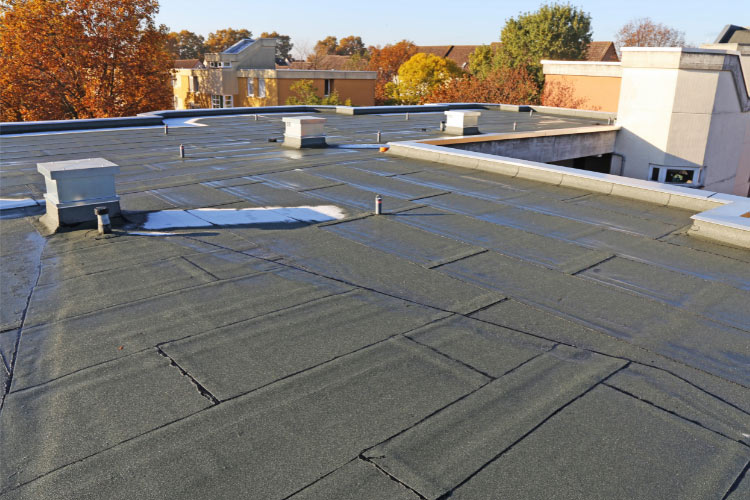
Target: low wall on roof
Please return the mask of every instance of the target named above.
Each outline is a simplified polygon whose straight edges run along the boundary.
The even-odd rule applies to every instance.
[[[491,134],[455,139],[426,141],[423,143],[445,146],[456,149],[546,163],[613,153],[618,126],[600,126],[598,127],[585,127],[570,129],[548,130],[521,133]]]
[[[247,114],[300,113],[314,113],[323,112],[347,115],[442,112],[453,109],[489,109],[512,112],[527,112],[531,110],[542,113],[564,116],[571,116],[606,120],[615,118],[615,114],[602,112],[540,106],[500,104],[492,103],[448,103],[405,106],[370,106],[354,107],[348,106],[312,105],[220,108],[207,108],[180,110],[165,110],[142,113],[135,117],[27,122],[0,122],[0,135],[41,132],[85,130],[107,128],[158,126],[163,124],[163,119],[172,118],[190,118]]]

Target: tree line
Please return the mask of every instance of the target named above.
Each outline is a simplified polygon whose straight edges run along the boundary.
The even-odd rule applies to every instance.
[[[222,51],[241,39],[252,38],[251,30],[229,28],[217,30],[205,37],[186,30],[172,32],[165,25],[156,26],[154,19],[159,10],[158,0],[1,0],[0,6],[0,120],[5,121],[43,120],[124,116],[172,107],[172,77],[175,59],[202,59],[205,53]],[[583,59],[591,39],[591,18],[589,14],[567,4],[544,4],[537,11],[522,13],[507,20],[501,31],[499,44],[481,46],[471,55],[468,68],[458,68],[453,61],[429,54],[418,54],[416,45],[408,39],[382,46],[366,46],[361,37],[353,35],[341,38],[326,36],[303,56],[313,68],[327,56],[347,56],[346,69],[377,71],[375,96],[377,104],[403,104],[458,101],[559,104],[565,100],[565,89],[558,89],[557,95],[544,95],[540,59]],[[617,46],[685,46],[684,33],[645,18],[629,22],[617,33]],[[291,36],[274,32],[261,32],[260,38],[277,38],[276,61],[282,65],[293,60]],[[307,87],[300,87],[300,101],[312,96]]]

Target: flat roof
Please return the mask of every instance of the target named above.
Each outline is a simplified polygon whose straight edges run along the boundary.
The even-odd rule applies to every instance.
[[[0,197],[42,199],[44,184],[36,163],[101,157],[121,166],[116,182],[128,223],[106,237],[85,229],[43,236],[37,231],[38,206],[0,212],[0,269],[2,280],[0,387],[10,386],[0,409],[0,495],[4,499],[153,498],[461,498],[745,498],[750,490],[750,251],[687,237],[693,212],[588,191],[380,153],[374,143],[377,130],[385,141],[437,138],[442,112],[354,116],[325,114],[329,148],[299,150],[282,148],[283,114],[211,117],[172,122],[167,136],[160,127],[2,136]],[[313,223],[294,218],[266,223],[154,229],[143,226],[156,212],[336,206],[345,218]],[[525,131],[595,125],[592,119],[485,110],[478,125],[486,133]],[[385,215],[372,215],[375,194],[382,194]]]

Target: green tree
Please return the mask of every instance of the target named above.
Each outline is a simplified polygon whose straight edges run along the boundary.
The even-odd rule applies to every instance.
[[[262,38],[273,38],[277,39],[276,48],[276,61],[280,64],[292,60],[291,51],[293,47],[290,36],[280,34],[275,31],[271,32],[264,32],[259,36]]]
[[[246,29],[238,29],[229,28],[218,30],[209,34],[205,42],[205,50],[209,53],[214,53],[221,52],[235,43],[246,38],[252,38],[252,33]]]
[[[453,61],[430,54],[418,53],[401,65],[398,71],[398,83],[389,87],[392,93],[392,98],[403,104],[417,104],[437,86],[451,79],[460,77],[464,73]]]
[[[334,90],[329,96],[323,97],[319,96],[312,80],[300,80],[289,86],[294,95],[287,98],[286,105],[340,105],[340,98],[338,92]]]
[[[569,4],[555,4],[543,4],[537,11],[524,13],[515,18],[508,19],[501,33],[502,45],[496,56],[495,66],[505,66],[514,67],[525,66],[541,85],[543,81],[542,67],[540,61],[544,59],[583,60],[591,39],[591,18],[589,14]]]
[[[341,55],[359,55],[361,58],[367,51],[365,45],[362,40],[361,37],[352,35],[341,39],[336,48],[336,54]]]
[[[334,36],[328,36],[323,39],[318,41],[314,47],[313,51],[315,56],[330,55],[335,55],[338,44],[338,39]]]
[[[179,32],[171,32],[168,34],[167,47],[174,59],[202,59],[205,51],[204,42],[204,37],[187,30],[183,30]]]
[[[468,69],[471,74],[479,78],[483,78],[494,69],[494,65],[493,61],[495,56],[495,51],[488,45],[482,45],[477,47],[473,53],[469,55],[469,65]]]

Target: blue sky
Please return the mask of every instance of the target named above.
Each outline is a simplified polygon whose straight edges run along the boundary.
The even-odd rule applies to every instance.
[[[506,19],[521,12],[536,10],[543,1],[494,0],[433,1],[387,0],[360,2],[334,2],[273,0],[269,1],[215,0],[162,0],[157,22],[165,24],[175,31],[186,29],[204,35],[216,30],[228,27],[249,29],[257,36],[263,31],[277,31],[291,36],[296,49],[312,48],[316,41],[328,35],[338,36],[359,35],[367,45],[382,45],[406,38],[420,45],[483,44],[499,40],[500,31]],[[725,24],[750,25],[750,9],[745,0],[608,0],[580,0],[570,2],[592,15],[593,40],[613,40],[615,32],[629,20],[638,17],[647,17],[683,31],[688,42],[696,44],[712,42]]]

